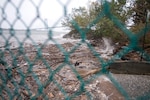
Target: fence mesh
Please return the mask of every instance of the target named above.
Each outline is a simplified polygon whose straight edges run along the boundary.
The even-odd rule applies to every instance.
[[[150,26],[148,23],[139,33],[135,34],[124,26],[121,21],[114,16],[111,12],[108,2],[104,1],[102,10],[96,18],[88,25],[92,25],[88,27],[90,27],[100,21],[105,16],[115,24],[129,39],[129,44],[124,48],[114,55],[111,59],[107,60],[103,59],[100,54],[86,39],[86,31],[81,28],[75,21],[71,22],[80,34],[81,39],[73,45],[68,43],[61,44],[53,37],[54,33],[52,27],[44,33],[40,33],[41,31],[31,29],[38,19],[46,28],[48,27],[44,20],[40,16],[39,8],[40,8],[44,0],[40,0],[38,4],[32,0],[28,1],[32,4],[36,11],[35,17],[28,26],[25,21],[24,21],[19,10],[25,2],[25,0],[21,0],[17,6],[14,1],[10,0],[6,0],[0,8],[1,12],[1,18],[0,23],[1,27],[5,22],[11,28],[8,30],[4,29],[4,28],[0,28],[0,33],[1,41],[5,42],[1,42],[0,53],[0,96],[1,100],[9,99],[13,100],[24,99],[39,99],[37,100],[46,99],[58,100],[63,99],[69,100],[71,99],[84,100],[89,99],[101,100],[104,94],[97,92],[98,95],[96,99],[96,94],[92,93],[93,90],[91,88],[97,89],[105,87],[104,91],[108,89],[106,84],[101,84],[105,86],[98,87],[98,81],[93,81],[97,78],[106,76],[111,82],[110,82],[119,92],[117,96],[121,99],[131,99],[130,95],[126,91],[123,87],[114,77],[108,69],[108,66],[114,62],[117,57],[121,57],[127,54],[132,51],[137,51],[142,54],[145,60],[150,61],[150,55],[142,48],[138,45],[141,37],[150,30]],[[95,73],[91,75],[87,74],[83,75],[78,70],[73,63],[79,64],[80,62],[73,61],[74,57],[80,61],[81,59],[86,61],[86,58],[82,58],[85,56],[90,56],[88,57],[98,61],[96,70],[92,68],[90,73]],[[8,5],[12,5],[10,6],[17,11],[14,13],[15,17],[13,21],[7,20],[8,16],[5,9],[7,9]],[[60,0],[57,0],[58,4],[62,7],[64,15],[66,15],[70,0],[64,5]],[[141,100],[146,100],[150,99],[150,91],[139,96],[135,98]],[[25,27],[24,31],[20,30],[16,31],[14,27],[18,21]],[[42,43],[38,43],[34,41],[34,38],[38,38],[31,35],[35,33],[40,36],[38,37],[46,40]],[[26,34],[22,37],[22,41],[18,36],[21,34]],[[60,20],[60,18],[53,26],[55,27]],[[46,37],[43,37],[38,34],[46,34]],[[84,51],[82,53],[78,54],[79,49]],[[92,82],[97,86],[90,85]],[[16,41],[14,45],[11,41]],[[82,48],[87,47],[86,51]],[[90,59],[87,60],[90,62]],[[109,96],[111,97],[111,93]]]

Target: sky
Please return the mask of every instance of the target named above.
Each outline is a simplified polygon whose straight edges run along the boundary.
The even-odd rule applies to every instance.
[[[25,26],[31,26],[29,27],[33,29],[36,28],[44,28],[46,27],[44,23],[43,25],[43,21],[50,27],[61,26],[61,21],[63,18],[65,14],[64,13],[64,5],[68,5],[66,7],[67,14],[70,13],[71,13],[72,8],[78,8],[79,6],[83,6],[87,7],[88,3],[89,0],[9,0],[9,2],[6,0],[0,0],[0,16],[1,14],[0,21],[0,28],[11,28],[9,27],[13,25],[13,28],[16,29],[24,29],[28,28]],[[36,7],[39,7],[39,12],[40,18],[36,19],[35,19],[37,15],[37,11]],[[17,9],[18,7],[18,11]],[[21,19],[18,19],[19,18]]]

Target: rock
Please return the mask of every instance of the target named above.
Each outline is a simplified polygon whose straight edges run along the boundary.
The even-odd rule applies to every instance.
[[[81,100],[88,100],[87,96],[86,95],[82,95],[80,99]]]
[[[94,100],[124,100],[124,97],[122,95],[116,88],[112,83],[106,76],[103,75],[95,79],[89,84],[85,87],[87,91],[91,93]]]
[[[49,98],[54,98],[55,97],[53,93],[51,92],[49,93],[48,94]]]
[[[80,62],[81,63],[83,62],[76,61],[74,65],[75,66],[79,66]]]

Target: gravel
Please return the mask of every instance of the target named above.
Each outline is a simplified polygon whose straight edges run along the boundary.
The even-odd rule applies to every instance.
[[[137,75],[121,74],[113,74],[113,76],[120,84],[126,91],[131,98],[132,99],[134,100],[135,99],[138,97],[144,96],[146,94],[150,94],[150,76],[148,75]]]

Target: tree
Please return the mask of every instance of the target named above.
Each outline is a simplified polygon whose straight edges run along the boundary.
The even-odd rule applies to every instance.
[[[96,20],[98,21],[95,23],[93,23],[94,20],[99,17],[99,13],[103,10],[103,6],[101,2],[97,1],[93,2],[90,2],[89,7],[90,8],[80,7],[77,9],[75,8],[71,11],[73,12],[62,21],[62,25],[69,27],[71,31],[71,33],[79,33],[78,30],[77,31],[72,23],[73,19],[80,27],[80,28],[84,29],[88,29],[87,34],[87,38],[98,39],[104,37],[110,37],[114,40],[116,41],[120,40],[120,36],[123,37],[125,37],[124,40],[128,39],[126,37],[121,30],[117,28],[111,20],[105,16],[100,20]],[[125,7],[126,1],[127,0],[111,0],[113,1],[109,2],[111,9],[111,13],[119,19],[126,25],[126,22],[129,17],[129,12],[127,8]],[[90,26],[92,22],[92,27],[89,27],[89,24]],[[123,40],[122,38],[121,41]]]
[[[133,10],[132,8],[133,12],[133,13],[132,17],[133,15],[133,20],[134,24],[132,28],[132,31],[137,32],[139,32],[143,27],[147,27],[145,26],[150,23],[150,19],[146,18],[149,17],[147,15],[149,11],[150,13],[150,0],[135,0]],[[143,37],[145,38],[142,37],[140,43],[144,43],[142,42],[146,43],[150,43],[150,38],[149,40],[150,36],[150,31],[144,34],[147,35]]]
[[[147,23],[146,22],[147,17],[146,19],[147,16],[147,11],[149,10],[150,12],[150,1],[148,0],[136,0],[134,4],[133,12],[134,10],[133,19],[135,20],[133,20],[135,24],[143,23]]]
[[[84,7],[80,7],[77,9],[73,8],[72,10],[72,14],[70,14],[66,17],[65,18],[62,22],[62,25],[65,26],[69,27],[71,29],[69,30],[74,30],[74,26],[72,24],[72,20],[75,20],[77,24],[78,22],[79,26],[81,26],[85,27],[86,24],[87,26],[87,22],[85,21],[85,17],[89,15],[86,13],[86,8]]]

